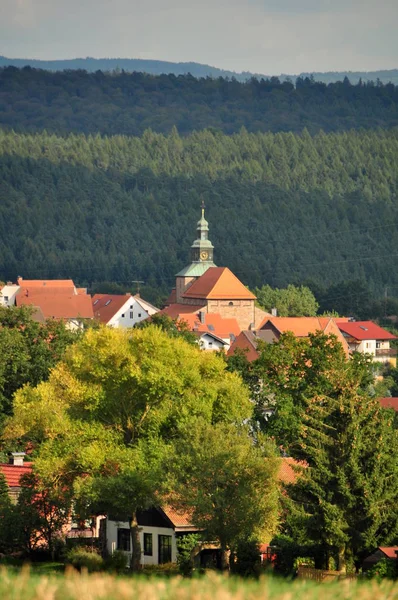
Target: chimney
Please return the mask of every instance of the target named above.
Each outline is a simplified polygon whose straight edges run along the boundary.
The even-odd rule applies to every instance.
[[[255,324],[253,321],[251,324],[250,322],[249,329],[250,330],[252,331],[255,330]]]
[[[18,466],[23,466],[24,462],[25,452],[12,452],[11,454],[10,452],[9,462],[11,465]]]
[[[23,280],[22,276],[18,276],[17,279],[17,284],[20,285],[22,284]]]
[[[205,324],[205,311],[199,311],[199,315],[200,321],[201,324]]]
[[[275,307],[271,309],[271,313],[273,317],[277,317],[277,307],[276,309]]]

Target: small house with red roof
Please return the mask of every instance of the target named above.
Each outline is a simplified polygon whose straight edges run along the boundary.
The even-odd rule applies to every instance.
[[[371,321],[342,321],[336,319],[337,324],[348,344],[350,352],[358,352],[371,355],[374,362],[383,363],[389,363],[396,368],[396,361],[397,349],[390,346],[391,341],[397,340],[397,337],[373,322]]]
[[[207,350],[223,350],[227,351],[240,332],[239,324],[235,318],[224,318],[220,315],[215,313],[208,313],[203,310],[190,312],[190,307],[180,313],[176,309],[177,305],[165,308],[161,312],[167,315],[174,319],[179,323],[183,323],[195,334],[202,349]]]
[[[384,559],[395,561],[397,560],[398,547],[378,547],[372,554],[365,558],[362,564],[362,568],[364,572],[372,568],[379,562]]]
[[[334,319],[329,317],[265,317],[258,330],[254,331],[242,331],[229,350],[228,354],[231,355],[235,353],[237,349],[245,350],[249,362],[255,360],[259,357],[258,344],[260,340],[266,343],[274,343],[278,341],[283,333],[292,332],[297,338],[306,338],[312,333],[321,332],[327,335],[335,335],[342,345],[347,356],[349,355],[349,351],[347,342],[341,332]]]
[[[10,454],[10,458],[9,463],[0,463],[0,471],[3,475],[7,484],[10,498],[15,504],[21,489],[21,483],[20,481],[23,476],[32,472],[32,463],[24,461],[25,452],[15,452]]]
[[[138,323],[157,313],[160,310],[144,300],[138,295],[132,295],[128,293],[124,295],[100,294],[95,294],[92,299],[92,306],[95,319],[108,326],[118,328],[124,328],[133,327]]]
[[[177,541],[178,537],[188,533],[198,532],[198,528],[192,525],[190,517],[187,513],[180,512],[169,506],[155,507],[142,511],[137,511],[137,519],[140,530],[140,542],[142,550],[141,565],[153,565],[176,562],[177,556]],[[132,551],[131,532],[129,522],[103,519],[106,529],[107,549],[110,555],[117,550],[126,553],[126,561],[130,562]]]

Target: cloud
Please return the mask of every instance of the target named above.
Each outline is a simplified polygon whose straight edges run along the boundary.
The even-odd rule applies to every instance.
[[[38,58],[55,58],[85,56],[139,57],[177,61],[197,61],[239,71],[244,70],[272,74],[317,70],[363,70],[398,67],[398,44],[396,32],[398,17],[398,3],[393,0],[248,0],[244,3],[240,0],[59,0],[0,0],[0,24],[1,54],[13,56],[28,56]]]

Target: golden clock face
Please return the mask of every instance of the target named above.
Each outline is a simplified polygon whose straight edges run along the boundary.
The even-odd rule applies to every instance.
[[[204,251],[203,250],[200,254],[201,261],[202,259],[203,261],[208,259],[208,252]]]

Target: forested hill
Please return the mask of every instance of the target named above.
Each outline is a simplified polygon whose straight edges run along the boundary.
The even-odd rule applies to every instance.
[[[345,280],[366,279],[377,294],[388,284],[390,295],[398,291],[397,257],[398,253],[398,131],[356,132],[316,135],[242,133],[230,136],[203,130],[181,138],[175,129],[168,137],[148,131],[140,138],[117,136],[106,138],[97,136],[0,133],[0,279],[14,279],[19,274],[31,277],[72,277],[80,284],[106,280],[126,283],[139,279],[166,292],[171,287],[175,273],[187,264],[201,200],[205,199],[216,264],[229,266],[247,284],[253,286],[265,283],[278,286],[311,280],[327,285]]]
[[[70,59],[46,60],[23,58],[10,58],[0,55],[0,67],[12,66],[20,68],[27,66],[34,68],[55,71],[82,69],[89,72],[102,71],[111,71],[142,72],[155,75],[165,74],[184,75],[188,73],[195,77],[233,77],[239,81],[246,81],[252,77],[263,78],[269,78],[268,75],[249,72],[235,72],[196,62],[174,62],[159,60],[128,58],[95,58],[91,57]],[[289,80],[294,81],[298,77],[304,78],[308,77],[320,82],[329,83],[343,81],[346,77],[354,84],[368,81],[398,84],[398,68],[389,70],[365,71],[347,71],[309,72],[297,74],[283,74],[278,77],[282,81]]]
[[[0,70],[0,124],[5,128],[21,131],[35,131],[44,130],[64,135],[70,132],[140,135],[148,128],[168,134],[175,125],[181,134],[210,127],[228,134],[239,131],[243,126],[249,131],[290,131],[301,132],[306,126],[310,133],[338,131],[354,128],[398,127],[398,87],[391,84],[384,85],[364,84],[351,85],[348,80],[340,83],[326,84],[313,82],[309,79],[298,79],[296,85],[273,78],[259,81],[254,79],[244,83],[231,80],[168,75],[154,76],[137,73],[105,74],[101,72],[91,73],[79,71],[52,72],[27,68],[8,67]]]

